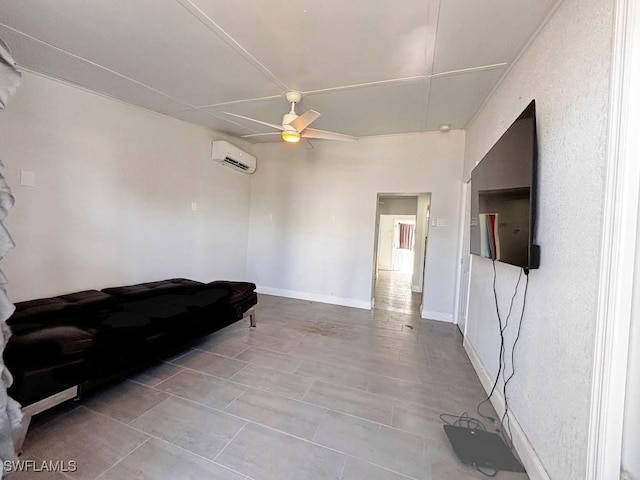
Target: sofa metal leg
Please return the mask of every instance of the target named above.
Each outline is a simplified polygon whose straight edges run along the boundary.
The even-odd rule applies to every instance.
[[[32,416],[42,412],[59,404],[78,397],[78,387],[77,385],[57,393],[25,407],[22,409],[23,417],[20,427],[14,436],[14,447],[17,454],[21,454],[24,441],[28,432]]]
[[[14,433],[14,446],[17,456],[20,456],[22,453],[23,446],[30,424],[32,417],[32,415],[28,413],[23,413],[23,417],[20,426]]]
[[[255,309],[253,306],[252,308],[248,310],[245,314],[245,315],[248,314],[250,322],[250,327],[256,327]]]

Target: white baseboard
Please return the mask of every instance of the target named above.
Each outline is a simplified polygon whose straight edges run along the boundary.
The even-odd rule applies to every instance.
[[[372,306],[370,301],[338,297],[330,295],[325,295],[296,291],[272,288],[271,287],[257,286],[256,293],[309,301],[343,306],[371,310]]]
[[[513,444],[531,480],[551,480],[536,452],[527,437],[526,434],[511,410],[509,414]],[[487,394],[489,393],[496,378],[491,378],[482,363],[477,353],[471,344],[465,337],[463,346]],[[505,405],[504,398],[501,392],[497,388],[491,398],[491,402],[497,414],[501,417],[505,410]]]
[[[453,314],[449,313],[423,310],[421,312],[421,318],[451,323],[453,323]]]

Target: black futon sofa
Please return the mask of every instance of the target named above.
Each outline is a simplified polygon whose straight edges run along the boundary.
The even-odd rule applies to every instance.
[[[254,305],[258,304],[254,283],[217,281],[207,284],[185,279],[173,279],[162,281],[100,290],[92,290],[18,303],[15,312],[8,322],[13,334],[6,347],[4,361],[14,377],[14,382],[9,391],[10,395],[24,406],[32,405],[34,414],[67,399],[76,397],[93,386],[122,375],[149,364],[178,349],[190,341],[225,327],[249,314],[251,326],[255,326]]]

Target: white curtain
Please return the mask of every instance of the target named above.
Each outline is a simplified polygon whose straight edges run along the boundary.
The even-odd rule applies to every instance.
[[[2,353],[10,335],[10,330],[5,321],[13,314],[15,308],[7,296],[5,288],[7,281],[0,269],[0,461],[15,460],[15,454],[13,440],[13,432],[18,429],[22,418],[19,404],[8,396],[7,389],[12,384],[12,376],[3,363]],[[15,93],[21,82],[21,75],[16,66],[5,43],[0,38],[0,110],[4,109],[10,97]],[[4,176],[4,166],[0,159],[0,261],[14,246],[13,241],[3,222],[14,203],[14,198]]]

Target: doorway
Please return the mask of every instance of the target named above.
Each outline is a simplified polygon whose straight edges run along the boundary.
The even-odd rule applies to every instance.
[[[377,309],[414,314],[420,314],[422,301],[424,269],[430,200],[430,194],[383,194],[379,193],[377,198],[376,227],[374,245],[374,256],[372,282],[372,306]]]

